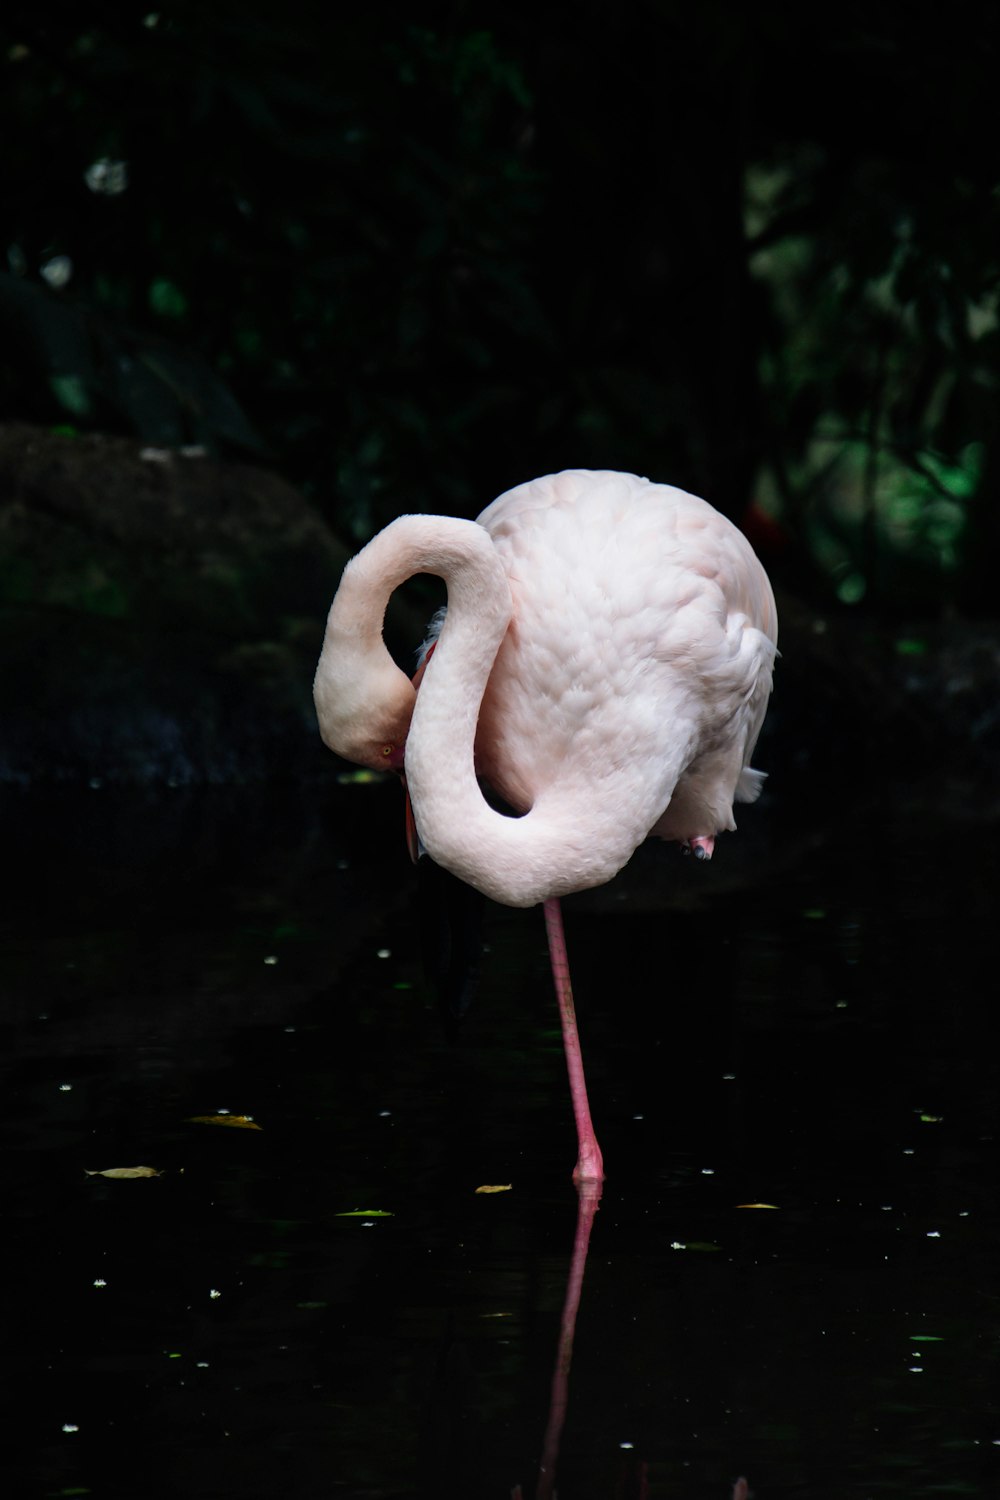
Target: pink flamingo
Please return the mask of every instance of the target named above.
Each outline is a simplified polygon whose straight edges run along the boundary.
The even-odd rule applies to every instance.
[[[777,632],[776,608],[767,575],[743,535],[702,499],[631,474],[572,470],[525,483],[501,495],[474,521],[426,515],[400,516],[348,563],[329,614],[314,690],[322,737],[331,750],[366,767],[403,769],[421,843],[434,860],[494,900],[516,907],[543,903],[578,1134],[577,1182],[602,1182],[603,1164],[590,1116],[558,897],[610,881],[649,834],[681,842],[700,858],[711,858],[717,833],[734,828],[732,803],[756,799],[763,776],[748,767],[770,693]],[[448,609],[419,691],[393,662],[381,637],[386,603],[393,588],[420,571],[442,576],[448,587]],[[504,816],[483,797],[480,775],[519,816]]]

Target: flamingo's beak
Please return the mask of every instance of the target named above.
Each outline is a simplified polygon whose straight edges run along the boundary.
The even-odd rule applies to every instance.
[[[405,800],[405,826],[407,847],[412,861],[415,865],[425,851],[417,829],[411,800],[406,783],[405,772],[401,776]]]

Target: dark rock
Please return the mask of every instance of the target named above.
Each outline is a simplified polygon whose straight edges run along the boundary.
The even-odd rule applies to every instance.
[[[152,449],[120,437],[64,435],[18,424],[0,428],[0,783],[89,782],[132,785],[229,783],[320,772],[326,755],[316,731],[310,688],[325,617],[347,553],[303,497],[278,476],[256,467],[216,462],[195,451]]]

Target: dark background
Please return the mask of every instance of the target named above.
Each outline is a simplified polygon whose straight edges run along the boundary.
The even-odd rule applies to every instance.
[[[993,1493],[998,1455],[995,965],[1000,639],[997,616],[1000,162],[996,5],[455,4],[183,3],[5,5],[0,20],[0,841],[12,891],[0,908],[0,1122],[5,1142],[7,1483],[18,1496],[457,1500],[533,1491],[574,1230],[573,1133],[540,914],[490,908],[480,993],[453,1045],[421,972],[423,928],[395,784],[358,781],[320,745],[309,691],[326,612],[346,556],[407,509],[474,515],[504,487],[563,466],[613,466],[695,489],[745,527],[778,586],[782,657],[757,762],[770,780],[708,866],[647,844],[613,884],[567,901],[567,926],[594,1112],[609,1174],[584,1289],[558,1483],[567,1500],[723,1500],[744,1472],[761,1500]],[[392,645],[408,649],[426,618],[419,587],[389,618]],[[84,1173],[144,1162],[163,1170],[156,1181],[110,1181]],[[257,1132],[196,1124],[220,1108],[255,1117]]]
[[[997,11],[991,4],[792,7],[661,3],[561,5],[218,3],[6,8],[1,37],[0,412],[42,424],[136,435],[149,444],[195,444],[281,470],[352,546],[403,509],[476,513],[491,496],[528,476],[570,466],[626,468],[687,487],[746,524],[779,578],[813,601],[884,613],[993,612],[991,559],[997,545],[998,244]]]

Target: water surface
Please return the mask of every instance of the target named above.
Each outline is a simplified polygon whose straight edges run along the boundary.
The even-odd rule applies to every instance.
[[[127,795],[99,789],[6,801],[7,863],[17,880],[2,919],[8,1434],[8,1494],[292,1499],[534,1496],[578,1206],[569,1176],[576,1153],[540,912],[489,911],[483,987],[457,1041],[449,1038],[421,977],[419,921],[393,787],[351,785],[317,793]],[[620,883],[567,904],[566,922],[595,1117],[608,1175],[585,1270],[558,1471],[559,1500],[726,1500],[742,1473],[758,1497],[992,1495],[1000,1463],[996,1053],[992,1038],[996,863],[991,846],[888,810],[875,846],[836,828],[810,832],[761,807],[706,869],[665,849],[643,851]],[[113,1180],[85,1173],[144,1163],[162,1172],[155,1179]],[[222,1110],[253,1117],[260,1130],[191,1123]]]

